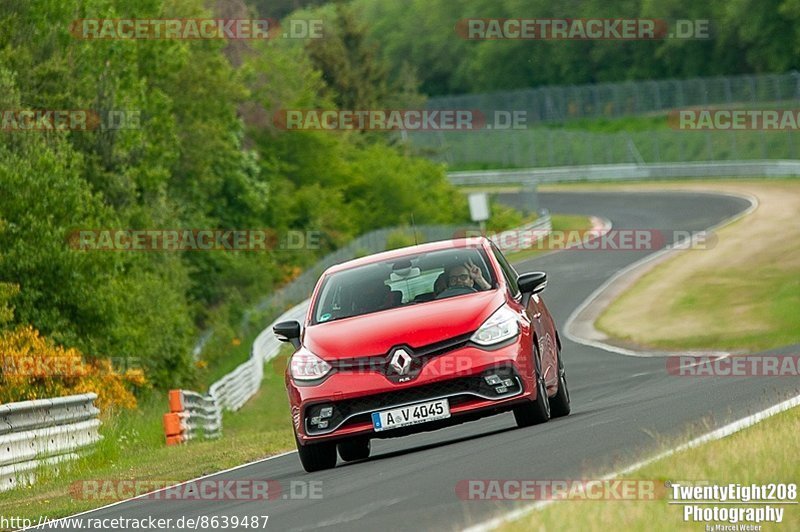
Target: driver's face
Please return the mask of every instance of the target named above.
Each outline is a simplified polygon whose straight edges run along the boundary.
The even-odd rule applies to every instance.
[[[461,266],[457,266],[448,271],[448,287],[464,287],[471,288],[474,283],[465,267]]]

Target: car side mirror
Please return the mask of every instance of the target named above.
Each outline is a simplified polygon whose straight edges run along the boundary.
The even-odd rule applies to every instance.
[[[541,292],[546,288],[547,282],[547,274],[544,272],[530,272],[519,275],[518,284],[519,288],[522,293],[535,294]]]
[[[273,326],[273,332],[277,338],[279,340],[283,342],[290,342],[297,350],[300,346],[300,323],[297,321],[287,321],[283,322],[279,322]]]

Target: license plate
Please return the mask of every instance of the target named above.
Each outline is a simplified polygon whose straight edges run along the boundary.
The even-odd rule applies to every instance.
[[[443,399],[424,403],[420,403],[384,411],[372,413],[373,426],[375,431],[380,431],[437,420],[450,417],[449,404],[448,399]]]

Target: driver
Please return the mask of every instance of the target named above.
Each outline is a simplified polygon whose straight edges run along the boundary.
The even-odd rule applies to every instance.
[[[471,288],[475,290],[486,290],[492,287],[483,277],[481,269],[470,260],[460,265],[456,265],[451,267],[446,271],[447,275],[447,286],[451,288]]]

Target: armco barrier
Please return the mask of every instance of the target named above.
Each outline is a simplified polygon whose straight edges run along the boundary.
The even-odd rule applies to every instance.
[[[800,160],[762,160],[760,161],[739,161],[717,162],[640,164],[597,165],[506,170],[452,172],[448,174],[450,182],[460,186],[551,183],[585,181],[607,181],[650,180],[684,178],[755,177],[793,177],[800,176]]]
[[[215,438],[221,436],[222,420],[221,408],[212,397],[185,390],[171,390],[169,393],[170,413],[164,414],[163,423],[167,444],[171,445],[183,442],[200,436],[208,438]]]
[[[167,445],[179,444],[200,436],[210,438],[222,436],[222,410],[236,411],[258,391],[263,375],[264,364],[278,354],[281,344],[274,336],[271,325],[257,337],[252,346],[250,358],[224,377],[212,384],[208,393],[204,395],[186,390],[172,390],[169,394],[170,413],[164,414],[163,423]],[[303,320],[308,304],[304,302],[279,316],[274,323],[287,320]]]
[[[97,396],[92,393],[55,398],[11,403],[0,405],[0,491],[10,489],[18,485],[35,481],[36,468],[76,458],[85,450],[101,439],[98,430],[101,421],[97,418],[99,411],[93,403]]]

